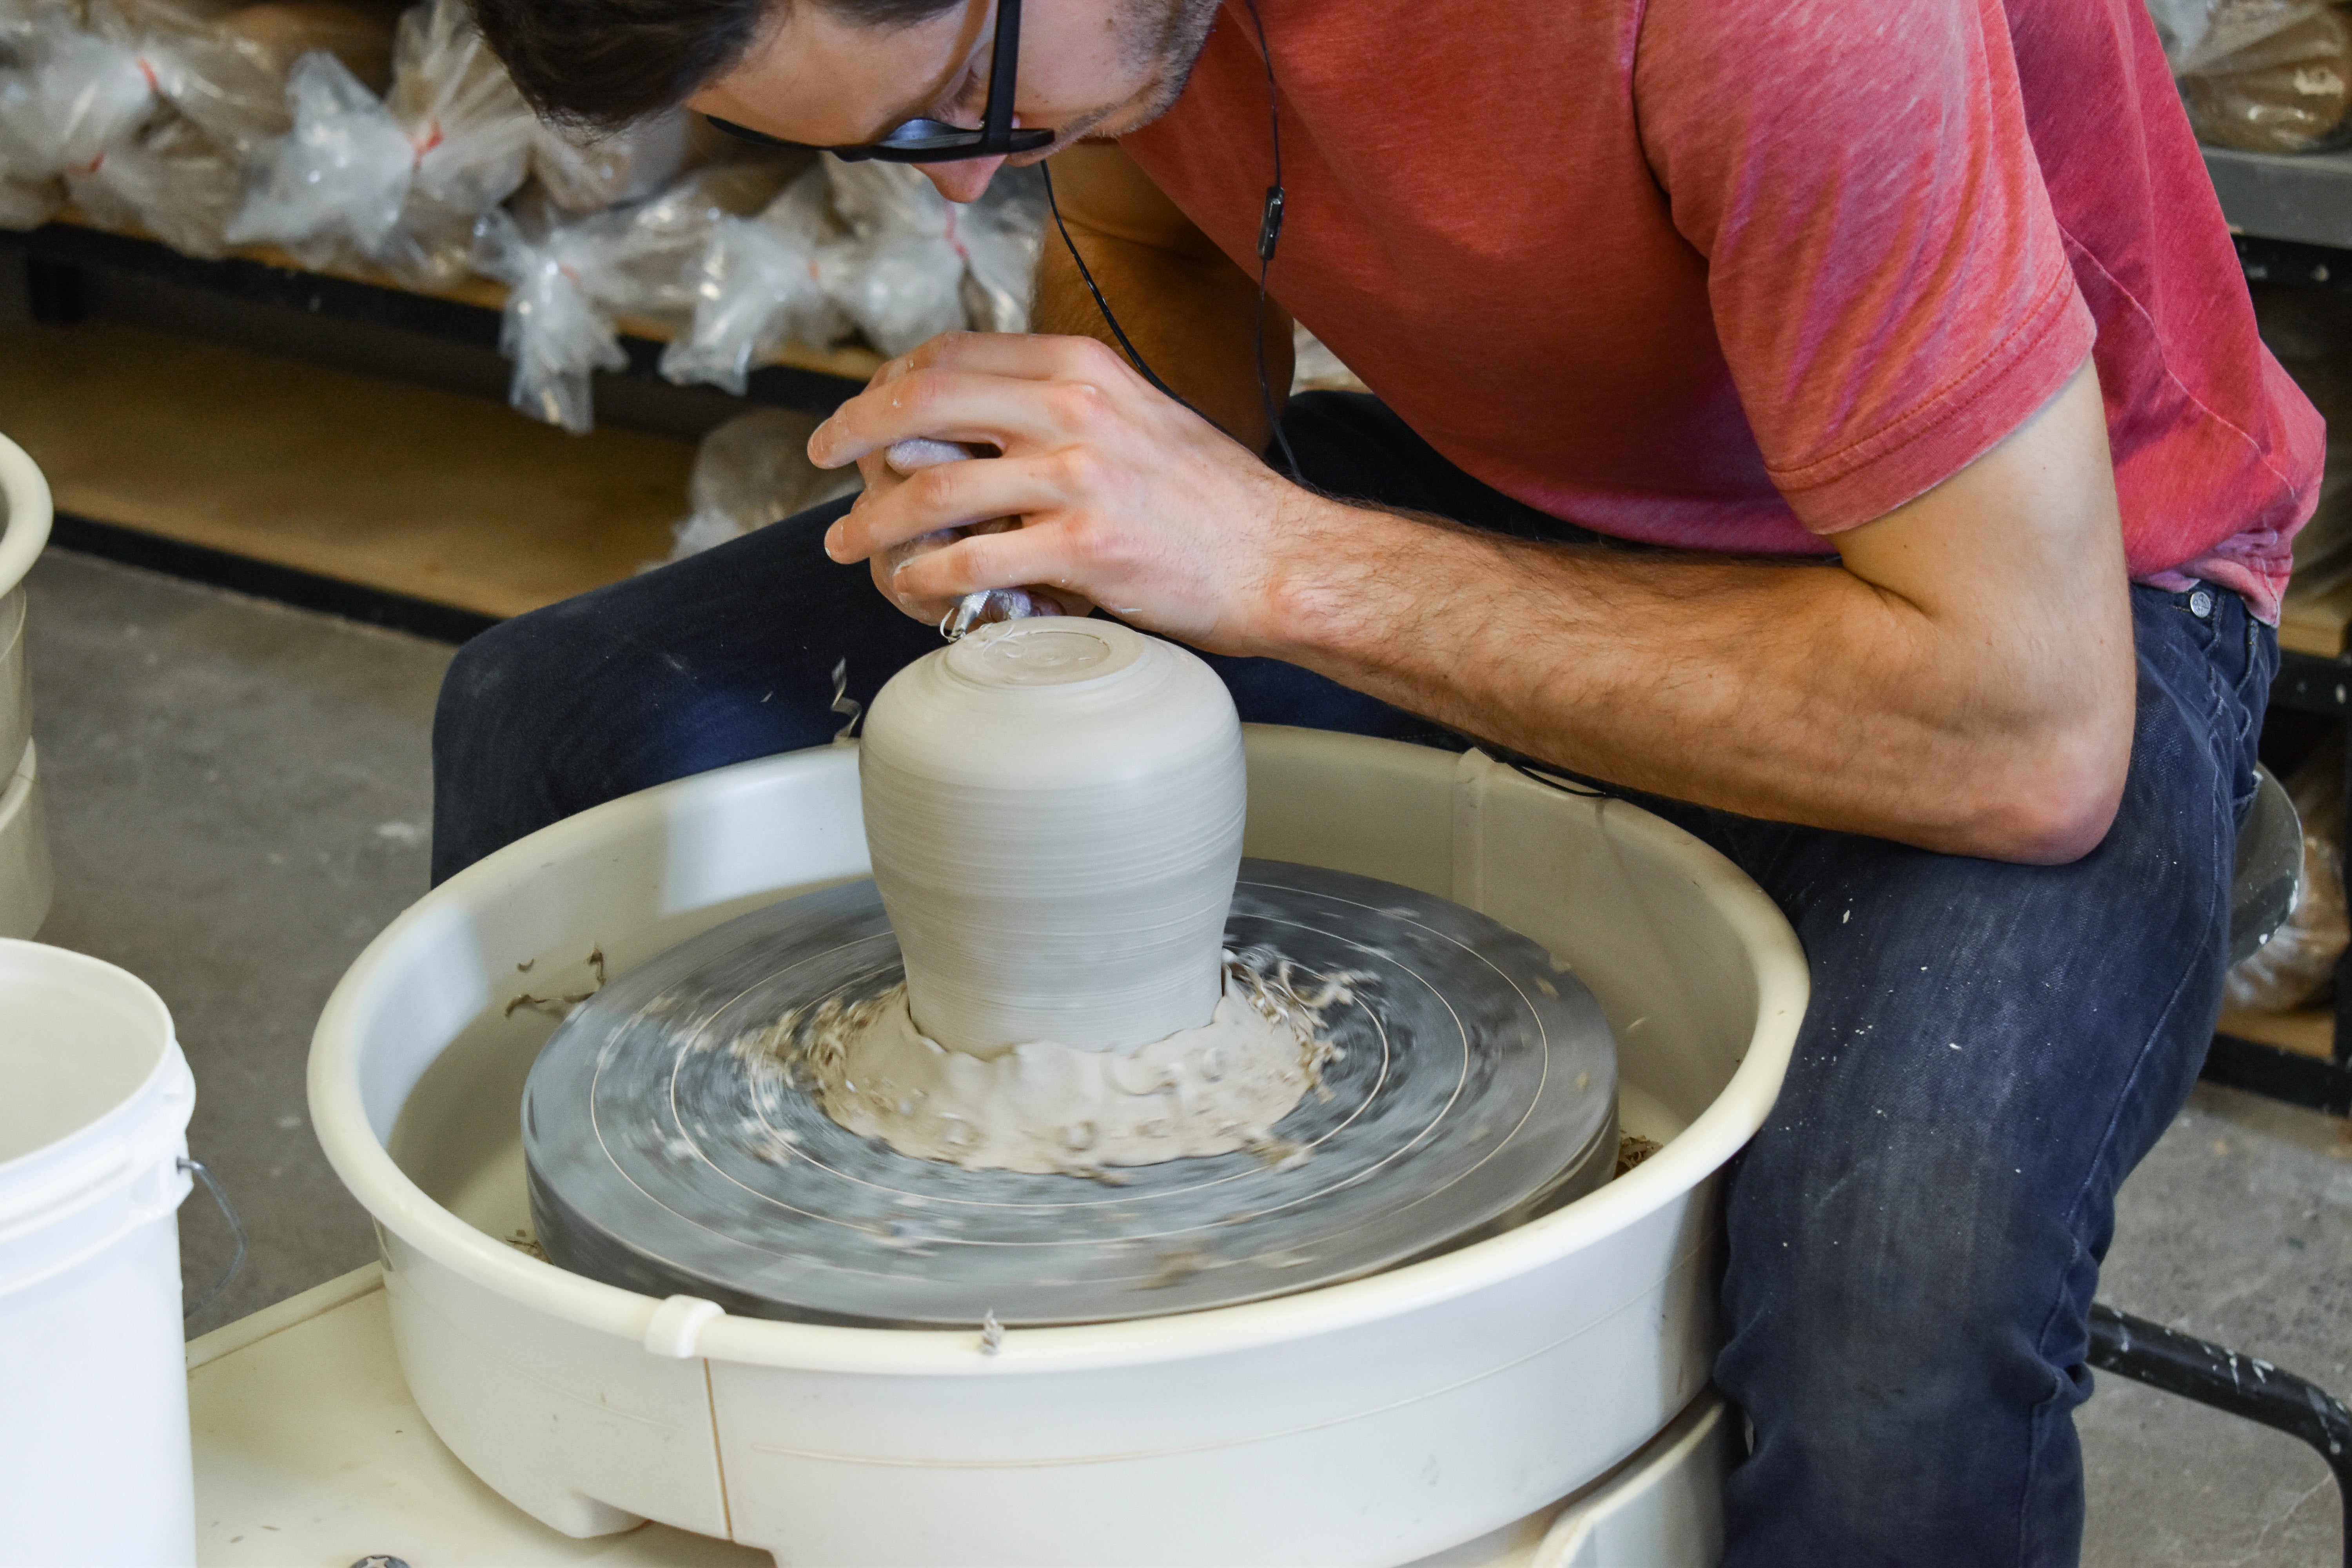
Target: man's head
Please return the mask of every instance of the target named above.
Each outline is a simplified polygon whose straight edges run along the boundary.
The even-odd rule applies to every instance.
[[[873,142],[907,119],[923,117],[977,126],[986,91],[995,15],[992,0],[472,0],[482,30],[525,94],[544,113],[592,124],[616,125],[681,104],[770,135],[820,146]],[[1205,37],[1219,0],[1023,0],[1015,123],[1054,128],[1058,147],[1083,136],[1123,133],[1147,123],[1174,103]],[[945,194],[960,201],[978,195],[1002,160],[990,158],[924,167]]]

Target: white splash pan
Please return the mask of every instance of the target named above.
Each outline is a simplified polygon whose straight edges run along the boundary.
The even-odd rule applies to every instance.
[[[757,1546],[802,1567],[1401,1564],[1517,1521],[1605,1472],[1665,1426],[1705,1385],[1717,1341],[1718,1173],[1769,1110],[1808,995],[1805,964],[1791,930],[1754,885],[1713,851],[1638,808],[1559,793],[1484,758],[1302,730],[1251,731],[1249,852],[1376,876],[1466,902],[1544,943],[1594,990],[1622,1040],[1625,1125],[1667,1145],[1627,1177],[1517,1231],[1425,1263],[1286,1299],[1157,1320],[1013,1332],[990,1355],[976,1333],[846,1329],[743,1319],[682,1297],[663,1302],[565,1273],[506,1243],[529,1225],[517,1119],[521,1083],[554,1011],[515,999],[585,992],[592,948],[616,972],[742,910],[866,872],[854,750],[824,749],[734,766],[607,804],[509,847],[421,900],[366,950],[330,999],[310,1059],[310,1104],[338,1174],[377,1219],[397,1351],[415,1398],[446,1445],[489,1486],[554,1529],[580,1537],[629,1529],[642,1517]]]

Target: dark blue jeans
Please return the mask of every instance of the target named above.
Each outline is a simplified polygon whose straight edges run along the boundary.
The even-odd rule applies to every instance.
[[[2252,797],[2254,740],[2277,653],[2233,594],[2133,590],[2139,674],[2134,757],[2121,812],[2104,844],[2070,867],[2030,868],[1927,853],[1887,842],[1647,801],[1742,865],[1789,916],[1809,952],[1814,994],[1778,1106],[1733,1173],[1720,1384],[1753,1423],[1753,1453],[1734,1473],[1727,1499],[1734,1564],[2052,1564],[2074,1561],[2083,1521],[2082,1475],[2071,1413],[2089,1394],[2085,1323],[2120,1183],[2181,1106],[2202,1060],[2219,1005],[2236,824]],[[939,641],[818,549],[836,503],[682,563],[503,624],[461,649],[446,682],[435,732],[436,880],[531,830],[606,799],[704,769],[826,742],[843,722],[829,708],[838,660],[858,701]],[[1370,399],[1319,393],[1295,401],[1284,422],[1307,479],[1327,489],[1532,538],[1588,538],[1461,475]],[[1437,727],[1286,664],[1214,658],[1244,718],[1457,745]]]

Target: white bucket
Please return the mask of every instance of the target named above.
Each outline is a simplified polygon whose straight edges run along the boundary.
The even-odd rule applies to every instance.
[[[49,538],[53,519],[52,496],[39,469],[18,447],[0,436],[0,937],[32,937],[48,912],[52,895],[51,869],[30,735],[31,704],[26,643],[26,593],[23,581]]]
[[[47,542],[53,523],[53,499],[42,473],[20,447],[0,436],[0,780],[13,773],[30,739],[30,697],[24,643],[25,606],[22,582]]]
[[[192,1185],[182,1163],[195,1090],[163,1001],[140,980],[100,960],[27,942],[0,939],[0,1568],[192,1564],[195,1552],[175,1210]]]

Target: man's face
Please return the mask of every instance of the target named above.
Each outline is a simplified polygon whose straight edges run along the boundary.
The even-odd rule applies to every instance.
[[[782,25],[771,26],[730,72],[690,97],[687,107],[786,140],[819,146],[873,142],[907,119],[921,117],[977,127],[985,100],[995,15],[991,0],[971,0],[903,28],[867,25],[837,15],[821,0],[790,0]],[[1059,133],[1054,146],[1011,161],[1034,163],[1080,137],[1124,134],[1165,112],[1181,92],[1215,13],[1217,0],[1024,0],[1014,124],[1049,126]],[[956,202],[977,198],[1004,158],[982,158],[920,167],[944,195]]]

